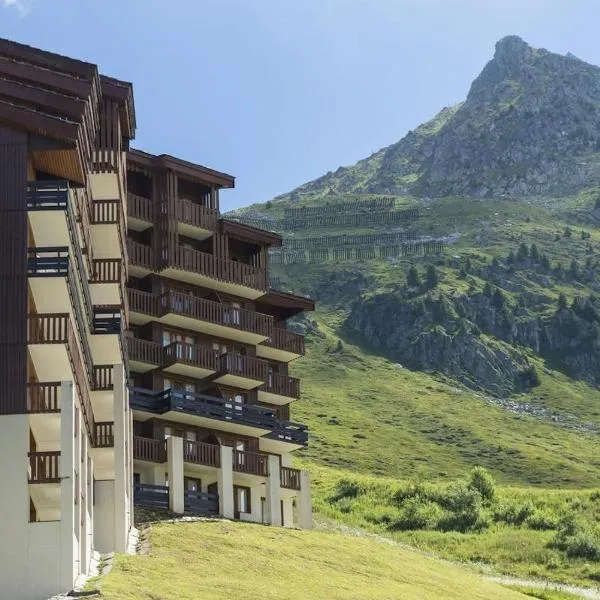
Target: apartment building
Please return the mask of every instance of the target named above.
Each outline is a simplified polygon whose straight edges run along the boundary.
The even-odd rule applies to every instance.
[[[0,281],[0,476],[2,495],[0,506],[0,598],[33,600],[71,589],[77,577],[88,570],[93,551],[124,551],[132,517],[131,414],[127,402],[124,336],[126,295],[126,188],[125,153],[136,129],[131,84],[100,75],[96,66],[4,40],[0,40]]]
[[[222,218],[219,211],[219,190],[234,187],[234,177],[166,155],[155,156],[132,149],[127,156],[129,280],[127,289],[130,321],[127,342],[130,365],[129,400],[133,416],[134,497],[136,504],[168,508],[178,513],[204,513],[274,525],[311,527],[310,487],[307,474],[291,467],[291,453],[307,444],[306,426],[290,421],[290,405],[300,397],[299,381],[288,374],[289,363],[305,354],[303,337],[285,328],[287,319],[314,307],[312,300],[269,289],[268,248],[282,245],[279,235]]]

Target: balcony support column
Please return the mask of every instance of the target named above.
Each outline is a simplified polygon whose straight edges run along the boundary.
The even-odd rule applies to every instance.
[[[220,445],[220,462],[221,466],[218,472],[218,480],[219,512],[221,517],[233,520],[234,516],[233,476],[233,448],[228,446]]]
[[[180,514],[184,514],[184,469],[183,438],[175,436],[170,436],[167,440],[167,453],[169,486],[169,507],[172,512]]]
[[[127,451],[130,447],[127,443],[129,426],[128,417],[127,394],[124,369],[122,364],[117,364],[113,366],[114,380],[114,440],[115,470],[114,493],[114,512],[115,552],[126,552],[130,524],[129,523],[130,514],[127,487],[131,483],[127,481],[128,471]]]
[[[61,589],[70,591],[78,574],[76,566],[75,543],[75,470],[74,466],[75,450],[75,443],[79,441],[75,436],[75,412],[76,400],[73,382],[62,382],[60,390],[61,421],[60,446],[60,466],[59,470],[61,479],[60,488],[60,562],[60,578],[59,583]]]
[[[309,474],[305,471],[300,471],[300,484],[301,488],[297,498],[298,510],[298,526],[302,529],[312,529],[312,505]]]
[[[282,506],[283,510],[282,517],[283,527],[294,527],[293,504],[293,498],[287,497],[282,499]]]
[[[280,470],[280,460],[278,456],[274,455],[268,455],[268,476],[266,482],[266,505],[268,517],[268,524],[275,526],[280,526],[282,521],[281,503]]]

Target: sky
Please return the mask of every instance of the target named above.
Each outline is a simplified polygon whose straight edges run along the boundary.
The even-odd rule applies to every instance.
[[[225,211],[270,199],[338,167],[351,164],[396,141],[444,107],[465,99],[470,84],[493,54],[495,42],[506,35],[519,35],[533,46],[564,54],[569,51],[592,64],[600,64],[600,46],[597,42],[600,17],[600,0],[101,0],[0,0],[0,36],[97,64],[102,73],[133,82],[138,130],[133,146],[154,153],[168,153],[236,176],[236,188],[221,193],[221,209]]]

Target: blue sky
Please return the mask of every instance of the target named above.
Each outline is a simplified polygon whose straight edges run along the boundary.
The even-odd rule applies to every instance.
[[[134,82],[138,127],[135,146],[151,152],[165,152],[236,175],[236,189],[223,193],[221,207],[225,210],[272,198],[339,166],[352,163],[393,142],[441,109],[464,98],[470,83],[492,56],[495,42],[507,34],[518,34],[532,45],[563,53],[569,51],[589,62],[600,65],[600,48],[597,31],[600,20],[600,0],[28,0],[0,0],[0,36],[99,64],[101,72]]]

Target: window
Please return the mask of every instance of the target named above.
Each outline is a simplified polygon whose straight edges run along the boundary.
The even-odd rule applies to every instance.
[[[189,430],[185,432],[185,439],[189,441],[193,441],[193,442],[197,441],[197,438],[196,431]]]
[[[234,516],[239,519],[240,513],[251,513],[251,504],[250,489],[249,487],[241,486],[234,485]]]
[[[192,492],[201,492],[201,480],[197,478],[184,477],[184,490]]]
[[[237,302],[233,302],[226,307],[223,314],[224,316],[224,322],[228,324],[239,325],[241,320],[241,304]]]

